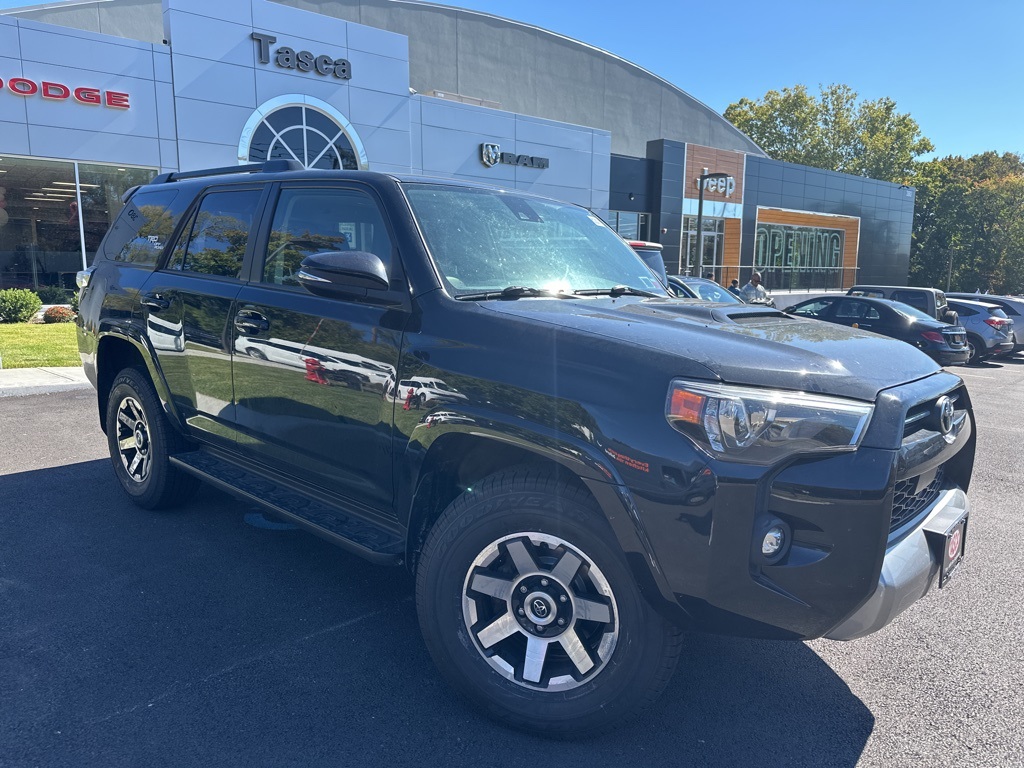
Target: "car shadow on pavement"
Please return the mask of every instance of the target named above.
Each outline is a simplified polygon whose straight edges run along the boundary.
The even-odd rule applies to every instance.
[[[676,675],[659,701],[636,722],[584,740],[556,741],[514,732],[484,717],[456,696],[436,672],[418,632],[412,578],[403,570],[373,566],[309,534],[285,525],[267,525],[256,507],[208,488],[180,511],[152,513],[134,508],[119,489],[107,460],[0,476],[0,697],[0,740],[9,763],[60,766],[387,766],[557,766],[855,765],[873,729],[874,716],[822,659],[805,644],[687,635]]]

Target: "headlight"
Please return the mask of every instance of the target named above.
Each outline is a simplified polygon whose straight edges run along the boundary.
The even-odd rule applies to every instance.
[[[823,395],[679,380],[673,380],[666,404],[666,417],[673,427],[692,438],[718,458],[762,464],[774,463],[792,453],[853,450],[860,442],[874,408],[871,404]]]

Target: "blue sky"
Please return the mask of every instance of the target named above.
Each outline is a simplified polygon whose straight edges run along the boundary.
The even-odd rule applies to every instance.
[[[768,90],[804,83],[815,93],[819,84],[846,83],[867,100],[889,95],[920,124],[922,131],[936,146],[936,155],[971,154],[988,150],[1024,152],[1024,4],[1021,0],[859,0],[853,4],[823,0],[784,0],[778,3],[749,0],[648,0],[644,2],[593,0],[452,0],[444,4],[479,10],[547,28],[613,52],[665,78],[719,112],[741,97],[759,98]],[[0,0],[0,7],[26,6],[25,0]]]
[[[550,29],[615,53],[665,78],[718,112],[743,97],[757,99],[769,90],[803,83],[816,93],[819,84],[846,83],[865,99],[892,97],[901,112],[909,113],[936,147],[936,155],[971,154],[989,150],[1024,153],[1024,6],[1023,0],[859,0],[850,4],[820,0],[783,0],[777,3],[750,0],[614,2],[599,0],[462,0],[446,4],[488,12]]]

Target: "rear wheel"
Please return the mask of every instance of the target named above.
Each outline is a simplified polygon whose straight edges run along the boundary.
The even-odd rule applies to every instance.
[[[128,368],[121,371],[114,380],[107,404],[106,427],[108,446],[115,472],[122,487],[136,505],[150,509],[166,508],[179,504],[193,494],[199,483],[198,479],[169,464],[169,455],[189,449],[188,442],[170,425],[147,375],[134,368]]]
[[[985,348],[984,342],[980,339],[971,335],[967,335],[967,343],[970,356],[967,362],[969,364],[975,364],[981,361],[983,352]]]
[[[457,689],[498,721],[530,731],[555,735],[578,735],[623,721],[654,700],[670,679],[679,653],[680,633],[653,611],[640,594],[613,535],[588,494],[582,488],[522,470],[490,477],[454,501],[430,531],[417,572],[417,609],[426,644],[443,675]]]

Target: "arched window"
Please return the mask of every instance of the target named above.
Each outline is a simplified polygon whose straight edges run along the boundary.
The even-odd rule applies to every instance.
[[[328,104],[312,97],[297,94],[278,97],[263,104],[256,110],[243,129],[238,155],[240,163],[260,162],[272,159],[295,160],[307,168],[356,170],[367,168],[366,155],[356,133],[343,115]]]

